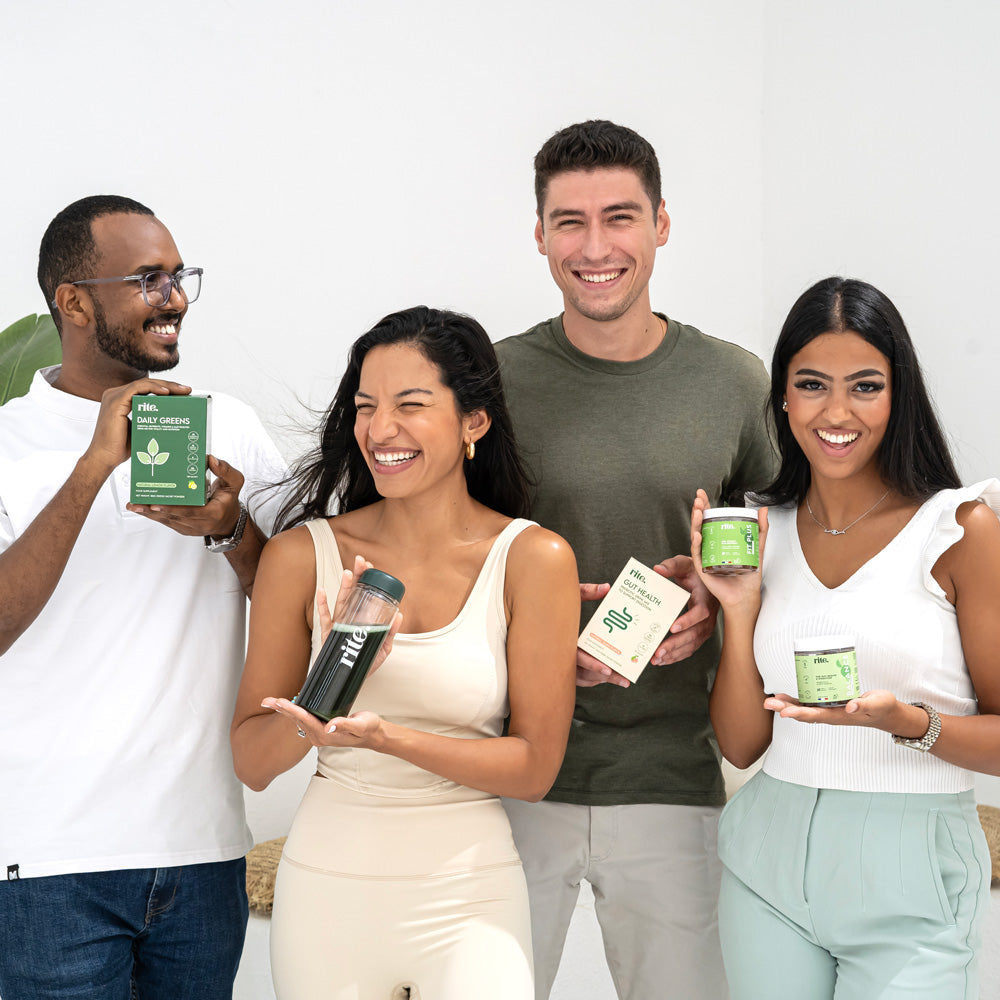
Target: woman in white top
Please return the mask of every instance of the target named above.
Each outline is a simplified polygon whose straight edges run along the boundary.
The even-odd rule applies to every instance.
[[[317,746],[318,767],[293,824],[278,872],[271,937],[272,970],[279,999],[380,1000],[533,997],[527,892],[500,795],[539,800],[554,780],[564,752],[573,705],[579,592],[573,553],[561,538],[523,518],[529,493],[511,431],[493,348],[479,323],[458,314],[418,307],[387,316],[354,344],[344,378],[326,417],[318,450],[299,468],[285,513],[295,511],[290,527],[267,543],[255,581],[247,659],[232,729],[233,756],[240,779],[259,790]],[[352,577],[370,564],[401,579],[406,588],[389,655],[362,687],[350,717],[322,722],[291,702],[332,623],[322,588],[349,590]]]
[[[719,926],[733,1000],[874,999],[976,1000],[980,926],[988,901],[990,865],[972,794],[973,772],[1000,773],[1000,487],[996,480],[961,488],[902,319],[888,297],[864,282],[830,277],[806,291],[793,306],[773,352],[770,406],[782,466],[774,482],[760,492],[761,572],[735,576],[701,575],[725,612],[725,641],[711,699],[711,718],[725,758],[744,769],[765,755],[761,770],[737,793],[724,811],[718,838],[725,867]],[[795,639],[834,634],[854,636],[862,694],[839,707],[806,707],[796,700]],[[708,500],[700,491],[692,515],[693,556],[700,569],[701,524]]]

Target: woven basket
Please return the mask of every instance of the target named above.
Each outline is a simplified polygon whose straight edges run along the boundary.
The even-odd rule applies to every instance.
[[[246,883],[249,906],[252,911],[268,916],[272,909],[276,871],[286,839],[282,837],[256,844],[247,855],[247,872]]]
[[[992,882],[1000,881],[1000,808],[991,806],[979,805],[977,807],[981,824],[985,833],[992,861]]]

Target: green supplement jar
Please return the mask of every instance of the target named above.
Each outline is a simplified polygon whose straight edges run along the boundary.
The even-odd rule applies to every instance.
[[[701,528],[702,540],[701,558],[704,572],[717,575],[728,575],[759,571],[759,529],[756,511],[743,508],[712,508],[705,511]]]
[[[828,635],[796,639],[794,643],[798,697],[801,704],[810,707],[835,707],[844,705],[861,694],[858,673],[854,637],[846,635]]]

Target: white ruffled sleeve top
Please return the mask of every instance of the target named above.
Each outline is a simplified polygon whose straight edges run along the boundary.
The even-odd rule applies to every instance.
[[[976,698],[963,653],[956,612],[931,574],[938,558],[964,535],[955,517],[960,504],[979,498],[1000,515],[1000,483],[994,478],[968,487],[940,491],[924,503],[894,539],[839,587],[826,588],[809,569],[798,538],[795,507],[771,508],[762,576],[762,606],[754,636],[755,657],[767,693],[796,693],[794,640],[819,635],[844,634],[855,636],[861,690],[887,689],[903,702],[921,701],[948,715],[976,715]],[[973,787],[973,772],[892,742],[890,734],[872,728],[807,724],[775,716],[772,741],[762,765],[765,772],[778,779],[807,786],[871,792],[959,792]]]

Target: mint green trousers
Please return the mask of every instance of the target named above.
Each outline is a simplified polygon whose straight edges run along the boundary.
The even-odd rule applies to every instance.
[[[782,782],[759,771],[731,800],[720,819],[719,849],[724,868],[718,915],[723,954],[733,1000],[977,1000],[981,927],[989,902],[990,859],[971,791],[957,794],[875,794],[813,788]]]

